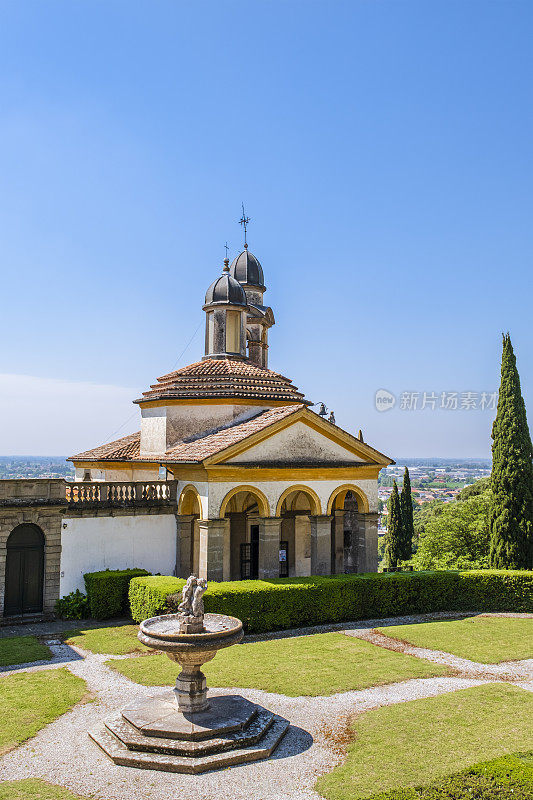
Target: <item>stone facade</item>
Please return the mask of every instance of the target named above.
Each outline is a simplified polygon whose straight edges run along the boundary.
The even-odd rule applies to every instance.
[[[19,525],[26,523],[34,524],[42,531],[44,538],[43,614],[52,615],[55,603],[59,596],[61,548],[62,516],[66,508],[65,492],[66,482],[61,479],[15,479],[0,481],[0,618],[4,614],[5,578],[7,551],[7,541],[12,531]]]

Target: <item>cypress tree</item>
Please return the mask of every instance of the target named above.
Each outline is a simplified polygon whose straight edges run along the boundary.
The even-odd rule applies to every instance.
[[[399,560],[401,560],[403,527],[399,493],[396,482],[394,480],[393,489],[389,503],[389,508],[387,530],[385,541],[385,559],[386,563],[389,568],[396,568]]]
[[[503,335],[503,348],[500,385],[497,412],[492,431],[493,444],[492,448],[493,460],[491,479],[492,495],[490,521],[490,565],[495,568],[522,569],[532,569],[533,562],[533,451],[515,358],[509,334]]]
[[[405,467],[400,501],[402,516],[402,538],[401,559],[406,560],[410,559],[412,555],[413,549],[414,527],[412,497],[409,470]]]

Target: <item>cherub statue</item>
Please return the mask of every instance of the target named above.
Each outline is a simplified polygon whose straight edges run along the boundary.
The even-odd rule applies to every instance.
[[[196,576],[192,575],[187,579],[182,591],[182,601],[178,607],[178,612],[180,613],[189,615],[193,613],[192,610],[193,597],[198,580]]]
[[[196,619],[203,621],[204,613],[204,606],[203,595],[207,588],[207,579],[197,579],[196,585],[192,602],[192,616]]]

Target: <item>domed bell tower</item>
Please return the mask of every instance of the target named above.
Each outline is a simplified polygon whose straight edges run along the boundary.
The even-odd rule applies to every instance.
[[[248,249],[248,245],[245,241],[244,249],[233,261],[230,267],[230,274],[241,286],[245,292],[248,306],[246,324],[246,334],[249,360],[258,366],[268,368],[268,329],[275,324],[274,315],[271,308],[263,305],[263,296],[266,289],[262,267],[258,260]]]
[[[226,257],[221,277],[213,282],[207,291],[203,308],[206,313],[205,359],[246,359],[246,326],[247,298],[244,290],[240,283],[229,274],[229,261]]]

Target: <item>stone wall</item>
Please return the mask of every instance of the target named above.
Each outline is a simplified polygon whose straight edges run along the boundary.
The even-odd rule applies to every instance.
[[[28,523],[37,525],[42,531],[45,537],[44,562],[43,614],[52,614],[55,603],[59,596],[61,548],[62,517],[66,507],[65,496],[66,482],[62,479],[14,479],[0,481],[0,617],[3,617],[5,584],[5,573],[7,550],[6,546],[9,535],[19,524]]]

